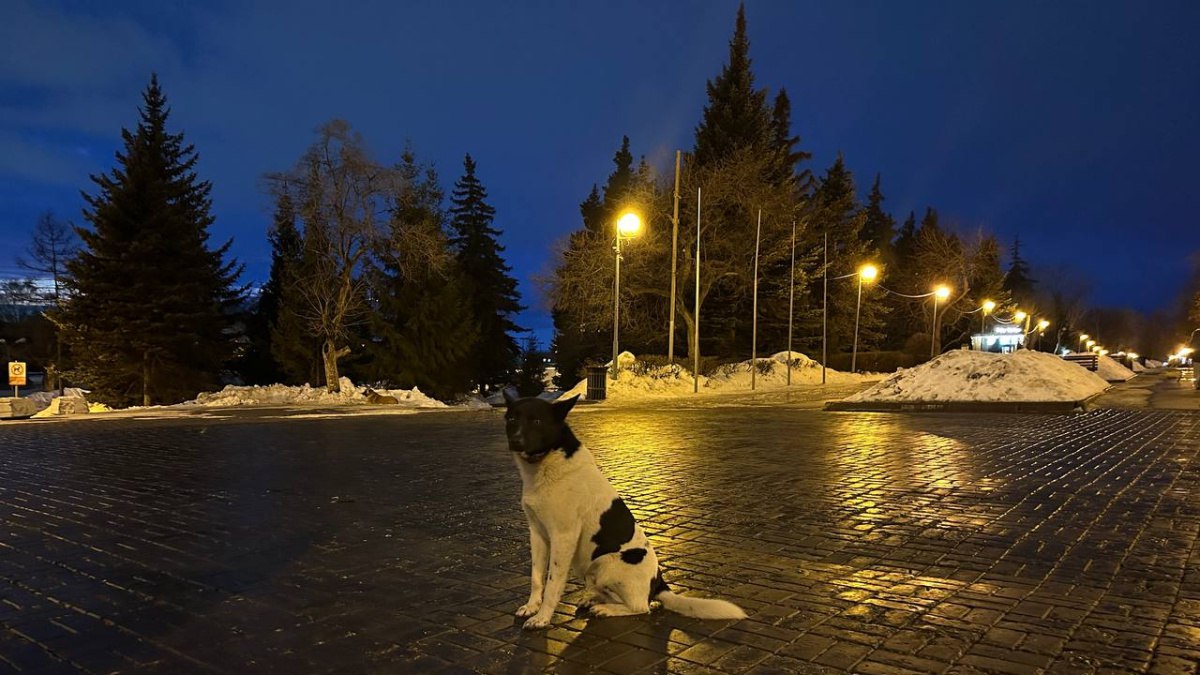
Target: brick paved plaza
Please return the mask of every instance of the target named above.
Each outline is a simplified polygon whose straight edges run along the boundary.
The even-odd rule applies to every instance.
[[[282,412],[216,413],[183,419],[117,419],[0,425],[0,672],[431,672],[794,673],[821,672],[1194,672],[1200,657],[1200,496],[1197,492],[1200,413],[1104,410],[1075,416],[832,414],[800,407],[729,406],[710,409],[579,409],[572,420],[655,543],[675,590],[734,599],[750,612],[748,621],[704,623],[659,611],[646,618],[575,619],[566,605],[550,631],[524,633],[512,614],[527,593],[528,551],[517,480],[495,411],[280,420]]]

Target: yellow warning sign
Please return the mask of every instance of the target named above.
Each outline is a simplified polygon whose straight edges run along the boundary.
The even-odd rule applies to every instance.
[[[26,385],[26,364],[23,362],[8,362],[8,384],[11,386],[22,386]]]

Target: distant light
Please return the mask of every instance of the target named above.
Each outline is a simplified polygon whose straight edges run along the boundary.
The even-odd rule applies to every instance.
[[[1042,319],[1044,320],[1039,321],[1038,325],[1041,330],[1045,330],[1050,324],[1051,323],[1047,320]]]
[[[982,304],[983,311],[986,313],[990,313],[995,309],[996,305],[995,301],[989,300],[985,300]]]
[[[1086,342],[1086,346],[1090,349],[1094,345],[1096,344],[1096,341],[1092,339],[1088,339]]]
[[[877,267],[871,264],[865,264],[859,269],[858,273],[862,280],[869,282],[874,280],[877,278],[879,271]]]
[[[1026,312],[1018,310],[1014,315],[1015,319],[1019,322],[1024,321],[1027,315]]]
[[[950,288],[944,285],[940,285],[934,289],[935,296],[939,299],[944,300],[948,298],[951,292]]]
[[[1084,333],[1079,336],[1079,341],[1083,342],[1088,340],[1090,336],[1088,334]]]

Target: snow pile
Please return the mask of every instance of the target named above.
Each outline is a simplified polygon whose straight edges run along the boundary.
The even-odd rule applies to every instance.
[[[619,369],[616,379],[607,379],[607,399],[622,401],[692,395],[696,386],[691,371],[680,365],[653,366],[637,360],[633,354],[624,352],[618,356]],[[787,387],[787,370],[791,369],[793,385],[817,385],[821,383],[821,364],[799,352],[780,352],[769,357],[757,359],[756,387],[760,390],[769,390]],[[699,376],[699,392],[705,394],[728,393],[742,393],[751,391],[751,361],[722,365],[709,377]],[[879,374],[851,374],[826,368],[826,381],[831,384],[853,384],[879,380]],[[583,380],[561,396],[566,397],[577,395],[586,397],[587,381]]]
[[[215,407],[269,405],[367,405],[366,387],[356,387],[347,377],[340,377],[340,392],[330,392],[323,387],[312,387],[307,384],[299,386],[288,386],[280,384],[257,386],[242,386],[228,385],[220,391],[200,394],[196,399],[185,404]],[[414,387],[410,390],[400,389],[392,390],[376,389],[377,394],[395,397],[398,407],[413,408],[444,408],[445,404],[424,394]]]
[[[1105,390],[1109,385],[1103,378],[1055,355],[1027,350],[1006,354],[960,350],[946,353],[929,362],[913,368],[901,370],[871,388],[846,398],[847,402],[932,401],[1009,402],[1072,402],[1084,400]]]
[[[1126,367],[1116,360],[1106,355],[1100,355],[1098,358],[1098,368],[1095,372],[1097,375],[1109,382],[1122,382],[1132,378],[1137,374],[1133,371]]]
[[[75,414],[111,412],[112,408],[102,403],[87,401],[88,390],[71,387],[66,387],[60,397],[57,391],[43,392],[38,392],[26,398],[38,404],[39,410],[33,417],[37,418],[54,417]]]
[[[1123,365],[1116,360],[1106,355],[1099,356],[1099,364],[1097,374],[1101,377],[1110,382],[1126,381],[1134,377],[1136,373]]]

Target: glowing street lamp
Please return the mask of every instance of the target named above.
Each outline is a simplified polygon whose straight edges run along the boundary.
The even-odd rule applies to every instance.
[[[858,283],[858,289],[856,309],[855,326],[852,353],[852,360],[851,373],[856,372],[857,341],[859,332],[859,320],[861,308],[862,292],[862,287],[864,282],[870,283],[878,277],[879,271],[877,267],[871,264],[865,264],[857,271]]]
[[[995,309],[996,303],[991,300],[984,300],[981,306],[982,310],[981,329],[981,333],[986,332],[986,323],[988,315]]]
[[[931,336],[931,358],[935,357],[937,353],[938,341],[938,326],[937,319],[938,305],[939,301],[945,301],[949,296],[951,292],[949,287],[945,285],[940,285],[933,289],[934,302],[933,307],[933,326]]]
[[[1045,330],[1050,326],[1050,321],[1043,319],[1038,321],[1037,326],[1038,330],[1038,334],[1036,347],[1040,352],[1041,345],[1041,341],[1044,335]]]
[[[639,235],[642,225],[641,219],[636,213],[629,211],[620,216],[616,224],[615,261],[614,308],[614,317],[611,376],[616,380],[618,371],[618,349],[620,282],[621,243],[622,238],[629,238]]]

